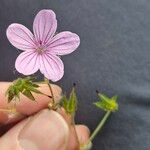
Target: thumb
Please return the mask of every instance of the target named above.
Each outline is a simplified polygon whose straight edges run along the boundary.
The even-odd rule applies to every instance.
[[[68,126],[63,117],[56,112],[54,111],[45,109],[41,111],[34,116],[27,119],[21,122],[14,127],[3,136],[2,136],[0,140],[0,144],[1,150],[10,150],[8,149],[23,150],[21,149],[28,150],[30,149],[35,150],[50,150],[48,149],[59,150],[57,149],[65,150],[67,146],[68,142],[69,132]]]

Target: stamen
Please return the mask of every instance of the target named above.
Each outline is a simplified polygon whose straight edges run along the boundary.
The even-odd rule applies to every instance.
[[[39,47],[36,49],[39,54],[42,54],[44,52],[44,48],[40,47]]]

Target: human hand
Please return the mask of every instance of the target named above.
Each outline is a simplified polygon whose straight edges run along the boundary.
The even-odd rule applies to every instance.
[[[79,143],[82,144],[87,142],[89,137],[89,130],[86,126],[82,125],[77,125],[74,127],[71,123],[70,119],[63,109],[59,109],[58,112],[51,110],[46,109],[48,104],[50,100],[45,95],[34,94],[34,98],[38,101],[34,102],[22,95],[21,97],[21,101],[16,104],[16,112],[12,113],[13,112],[3,111],[13,107],[13,103],[8,104],[5,97],[5,93],[10,83],[1,82],[0,85],[1,89],[0,90],[0,130],[1,134],[0,143],[1,150],[11,150],[9,149],[18,150],[23,150],[21,149],[28,150],[79,150]],[[56,85],[52,85],[53,93],[54,93],[55,101],[58,102],[61,98],[61,89]],[[47,85],[41,83],[40,89],[43,93],[48,94],[49,92]],[[20,122],[17,125],[16,122]]]

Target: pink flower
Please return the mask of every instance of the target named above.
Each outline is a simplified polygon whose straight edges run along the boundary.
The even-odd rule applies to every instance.
[[[55,34],[57,27],[57,22],[55,13],[51,10],[41,10],[36,16],[33,23],[33,31],[34,35],[24,26],[20,24],[14,23],[9,26],[6,33],[8,39],[12,45],[19,49],[24,51],[17,58],[15,64],[15,66],[18,72],[23,74],[26,75],[30,75],[40,70],[43,75],[50,80],[54,81],[58,81],[59,80],[63,77],[64,73],[64,67],[63,63],[59,57],[59,56],[69,54],[71,53],[79,46],[80,42],[79,36],[77,34],[66,31],[59,33],[55,35]]]

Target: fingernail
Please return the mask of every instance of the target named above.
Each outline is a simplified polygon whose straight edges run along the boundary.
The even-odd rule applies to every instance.
[[[63,144],[64,142],[65,144],[65,134],[68,133],[68,127],[66,123],[66,130],[64,133],[64,127],[62,127],[62,116],[61,118],[57,117],[57,115],[61,116],[59,114],[53,111],[48,110],[44,110],[42,111],[34,116],[25,126],[20,132],[18,138],[19,143],[22,149],[25,150],[30,150],[28,149],[37,150],[47,150],[52,148],[50,147],[56,147],[57,139],[58,141],[61,140]],[[49,144],[50,140],[54,145]],[[58,133],[58,128],[59,130],[59,134]],[[58,136],[59,135],[60,135],[60,137]]]

